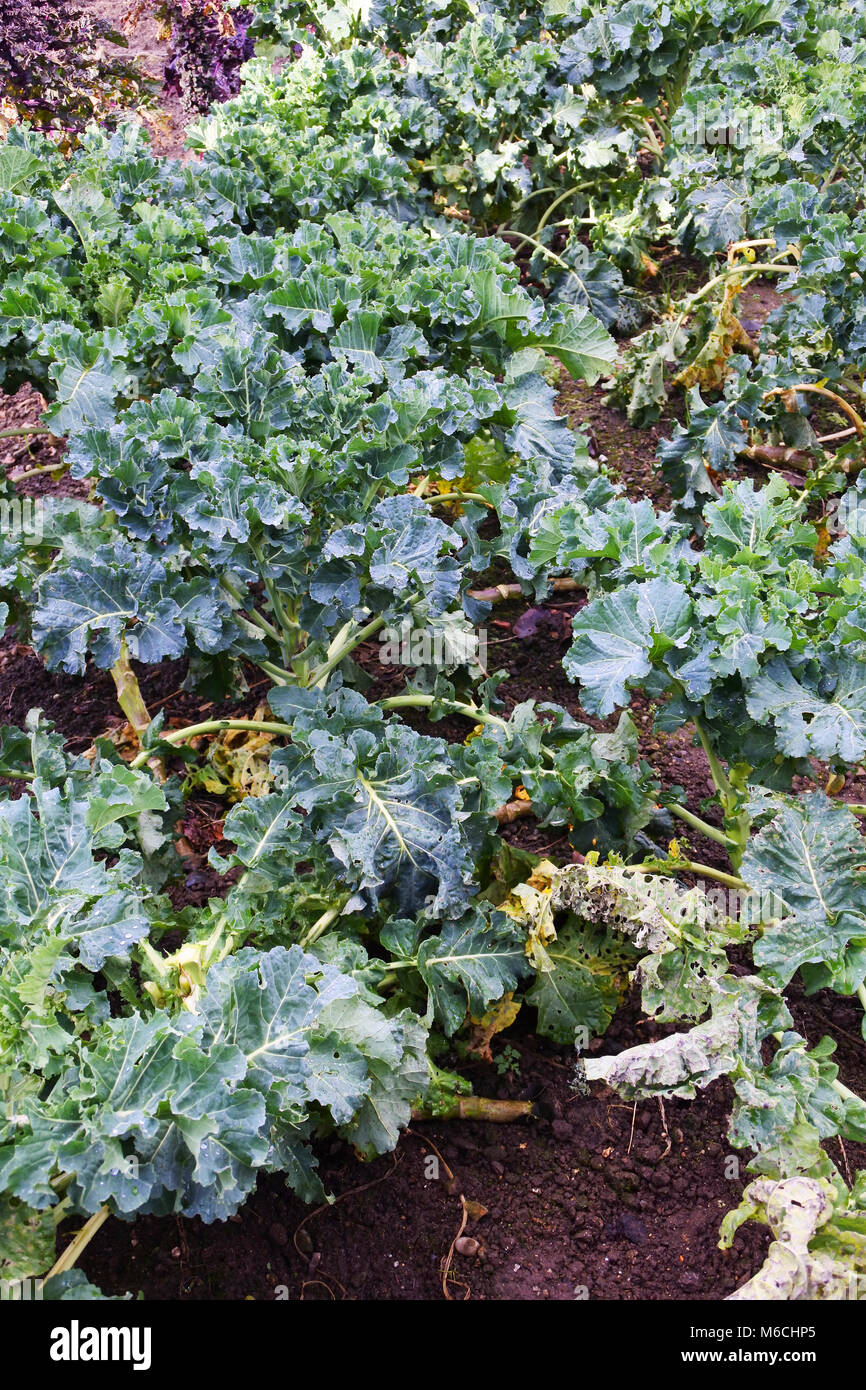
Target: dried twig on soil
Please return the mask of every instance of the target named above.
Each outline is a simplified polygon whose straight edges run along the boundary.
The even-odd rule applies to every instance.
[[[309,1287],[318,1286],[325,1288],[327,1291],[331,1300],[336,1301],[333,1291],[327,1283],[321,1279],[316,1279],[312,1280],[306,1280],[301,1283],[301,1292],[300,1301],[304,1301],[304,1290]]]
[[[457,1179],[453,1171],[434,1142],[427,1136],[419,1133],[407,1127],[404,1132],[405,1135],[417,1138],[432,1149],[438,1160],[446,1172],[450,1183],[457,1184]]]
[[[671,1140],[668,1129],[663,1101],[661,1096],[658,1096],[662,1125],[663,1136],[666,1142],[666,1146],[661,1156],[661,1160],[667,1158],[671,1151]]]
[[[469,1214],[465,1197],[461,1194],[460,1198],[462,1211],[462,1219],[458,1230],[452,1241],[449,1251],[443,1260],[441,1273],[442,1277],[442,1286],[444,1297],[449,1301],[454,1301],[453,1297],[448,1288],[448,1275],[458,1241],[462,1236],[467,1224]],[[462,1301],[468,1301],[470,1294],[470,1286],[462,1281],[455,1278],[455,1282],[467,1291]]]

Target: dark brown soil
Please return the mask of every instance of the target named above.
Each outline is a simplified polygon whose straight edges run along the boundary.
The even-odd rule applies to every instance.
[[[73,480],[66,475],[58,477],[49,471],[36,473],[35,470],[61,469],[65,445],[50,434],[38,434],[16,438],[0,439],[0,467],[8,478],[17,483],[17,491],[22,495],[34,497],[48,495],[87,498],[88,488],[84,482]],[[0,393],[0,431],[25,428],[37,425],[44,407],[44,400],[30,385],[24,385],[13,395]],[[21,477],[32,472],[35,476]]]
[[[465,1233],[480,1244],[477,1254],[455,1254],[447,1284],[451,1297],[493,1300],[709,1300],[723,1297],[759,1267],[767,1240],[758,1228],[747,1228],[728,1254],[715,1249],[719,1220],[737,1197],[743,1181],[726,1178],[725,1120],[731,1097],[724,1084],[699,1101],[625,1105],[610,1091],[584,1098],[572,1089],[568,1054],[512,1029],[511,1044],[519,1054],[519,1076],[501,1081],[492,1067],[469,1069],[478,1092],[535,1100],[546,1117],[515,1125],[414,1122],[395,1153],[362,1167],[350,1149],[335,1141],[322,1160],[322,1178],[339,1200],[313,1215],[275,1178],[264,1179],[237,1219],[208,1228],[197,1221],[141,1219],[131,1226],[111,1221],[88,1249],[82,1266],[106,1292],[143,1287],[149,1297],[175,1299],[443,1299],[442,1263],[462,1222],[461,1194],[487,1210]],[[611,1028],[603,1046],[615,1050],[651,1035],[653,1026],[627,1007]]]

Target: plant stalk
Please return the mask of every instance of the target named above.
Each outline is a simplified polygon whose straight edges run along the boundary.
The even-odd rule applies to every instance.
[[[799,393],[816,394],[833,401],[838,407],[851,421],[858,438],[863,438],[866,433],[866,424],[856,410],[842,397],[837,393],[819,385],[801,383],[787,387],[777,387],[765,393],[763,399],[767,399],[773,396]]]
[[[535,814],[532,802],[520,799],[513,799],[496,809],[493,813],[499,824],[510,824],[517,820]]]
[[[330,908],[320,916],[301,939],[301,945],[306,949],[316,942],[340,916],[349,897],[345,895],[339,905]]]
[[[590,189],[593,185],[590,183],[584,182],[568,189],[562,193],[548,206],[535,231],[535,237],[538,238],[548,223],[554,211],[569,198],[580,192]]]
[[[691,873],[700,877],[707,877],[739,891],[748,891],[748,886],[743,879],[726,873],[713,867],[694,861],[679,859],[667,861],[648,861],[634,866],[639,872],[657,874],[682,873]]]
[[[436,704],[440,704],[454,713],[463,715],[475,722],[507,729],[507,721],[499,717],[470,704],[442,699],[434,695],[418,694],[391,696],[376,703],[384,710],[393,710],[405,708],[428,708]]]
[[[747,263],[729,266],[723,271],[710,279],[706,284],[689,296],[682,310],[675,321],[670,337],[672,340],[694,306],[714,288],[734,275],[748,274],[752,278],[761,274],[791,274],[796,267],[788,265],[781,266],[773,263]]]
[[[525,596],[520,584],[515,582],[497,585],[484,589],[469,591],[469,597],[477,601],[486,602],[493,604],[518,599]],[[560,577],[549,580],[551,590],[555,593],[582,591],[585,586],[578,580],[566,577]]]
[[[495,510],[495,505],[477,493],[455,491],[442,494],[431,493],[423,499],[431,505],[458,501],[462,502],[466,501],[479,503],[491,510]]]
[[[46,1276],[44,1283],[57,1275],[73,1268],[78,1259],[110,1215],[109,1206],[103,1205],[97,1212],[90,1216],[84,1225],[76,1234]]]
[[[47,436],[53,434],[48,427],[40,425],[30,425],[0,430],[0,439],[17,438],[21,438],[33,436]]]
[[[233,719],[227,718],[205,721],[179,729],[171,730],[161,736],[161,740],[172,745],[178,745],[200,735],[223,732],[228,730],[261,732],[289,736],[293,733],[291,726],[280,722],[249,719]],[[151,755],[149,750],[144,750],[129,765],[134,769],[143,766]]]
[[[723,831],[702,819],[677,803],[667,803],[667,809],[675,816],[696,831],[727,849],[736,849],[737,845]]]
[[[139,737],[146,731],[152,721],[141,692],[139,682],[131,667],[126,642],[121,640],[121,655],[111,668],[111,674],[115,684],[119,704],[130,725]]]
[[[423,1107],[412,1109],[412,1120],[437,1119],[480,1121],[499,1123],[509,1123],[532,1116],[536,1111],[531,1101],[509,1100],[499,1100],[473,1096],[456,1097],[451,1105],[443,1109],[438,1107],[429,1109]]]
[[[61,470],[66,466],[65,462],[62,458],[60,461],[52,464],[35,467],[13,475],[8,475],[8,482],[17,483],[25,481],[35,477],[57,472]]]
[[[368,622],[368,623],[340,645],[334,651],[322,665],[313,671],[306,682],[307,688],[323,687],[332,671],[355,649],[385,625],[385,619],[382,615]]]

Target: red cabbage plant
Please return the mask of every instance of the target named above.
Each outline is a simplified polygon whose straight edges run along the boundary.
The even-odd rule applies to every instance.
[[[87,16],[79,6],[66,0],[41,0],[37,6],[30,0],[0,0],[0,85],[7,119],[22,120],[63,137],[72,137],[91,120],[109,120],[113,112],[144,102],[150,81],[127,58],[107,52],[106,45],[126,47],[128,41],[105,20]]]
[[[222,0],[161,0],[155,11],[171,39],[171,50],[165,70],[165,89],[180,97],[186,110],[195,113],[206,112],[213,103],[226,101],[240,90],[240,68],[254,53],[255,44],[248,31],[252,18],[251,10],[242,8],[229,11]]]

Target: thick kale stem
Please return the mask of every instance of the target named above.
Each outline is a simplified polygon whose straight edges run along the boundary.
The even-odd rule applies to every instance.
[[[276,684],[283,686],[296,684],[291,672],[290,672],[272,662],[265,660],[260,660],[257,664],[265,673],[273,678]]]
[[[535,814],[535,809],[531,801],[519,799],[512,799],[492,812],[499,824],[511,824],[515,821]]]
[[[260,732],[291,736],[292,726],[280,722],[249,719],[232,719],[228,718],[206,721],[179,729],[172,730],[160,736],[162,741],[174,745],[179,745],[195,737],[210,733],[217,733],[231,730]],[[136,756],[130,765],[134,769],[141,768],[151,755],[148,749]]]
[[[721,830],[702,819],[677,803],[667,803],[667,808],[671,813],[693,829],[727,849],[737,849],[736,843],[732,840]]]
[[[725,820],[726,844],[733,867],[738,870],[751,833],[751,819],[745,807],[745,776],[750,769],[745,765],[738,765],[726,773],[712,746],[708,734],[696,718],[694,724],[709,764],[711,773],[721,804]]]
[[[650,122],[646,117],[642,117],[640,123],[643,129],[644,135],[648,142],[649,151],[657,158],[662,158],[664,154],[664,146],[660,142]],[[658,121],[661,130],[661,120],[657,117]]]
[[[496,1123],[509,1123],[532,1116],[535,1112],[534,1104],[530,1101],[489,1099],[475,1096],[454,1097],[453,1102],[443,1108],[437,1106],[428,1110],[423,1106],[412,1110],[412,1120],[435,1119],[482,1121]]]
[[[845,1100],[852,1100],[862,1104],[862,1098],[835,1078],[830,1084],[840,1097]]]
[[[495,510],[495,505],[477,493],[454,491],[454,492],[439,494],[432,493],[423,498],[430,506],[457,501],[477,502],[491,510]]]
[[[278,643],[282,641],[280,631],[262,614],[254,608],[244,610],[247,620]]]
[[[633,866],[641,872],[655,874],[690,873],[700,877],[707,877],[739,891],[748,891],[748,886],[744,880],[702,863],[681,859],[647,861]]]
[[[80,1256],[110,1215],[110,1211],[108,1205],[103,1205],[98,1211],[89,1217],[83,1227],[79,1230],[45,1277],[45,1283],[56,1275],[72,1269]]]
[[[311,673],[306,683],[307,688],[321,687],[326,683],[327,678],[343,659],[371,636],[380,630],[385,624],[385,616],[379,616],[368,623],[349,637],[331,653],[330,647],[328,659]]]
[[[463,715],[477,723],[486,724],[507,730],[507,721],[471,704],[443,699],[437,696],[424,694],[412,694],[389,697],[376,703],[384,710],[395,710],[405,708],[429,708],[436,704],[440,704],[454,713]]]
[[[339,903],[322,914],[301,939],[302,948],[309,948],[319,939],[340,916],[348,900],[348,895],[345,895]]]
[[[240,620],[249,630],[253,630],[252,635],[265,634],[282,647],[283,635],[263,614],[253,607],[244,607],[249,601],[249,595],[245,595],[224,575],[220,582],[222,588],[240,607]]]
[[[279,642],[284,656],[287,661],[291,660],[297,641],[297,635],[300,629],[299,624],[290,618],[283,603],[282,597],[274,580],[266,575],[266,564],[261,545],[252,545],[252,549],[258,563],[270,604],[280,630]]]
[[[467,596],[478,601],[494,604],[520,598],[525,596],[520,583],[515,583],[501,584],[478,590],[470,590]],[[554,593],[581,591],[585,588],[584,582],[568,577],[556,577],[549,580],[550,589]]]
[[[130,725],[139,737],[146,731],[152,721],[141,692],[138,680],[131,667],[125,641],[121,641],[121,654],[111,668],[111,674],[115,684],[119,704]]]
[[[732,787],[721,763],[712,747],[707,734],[699,720],[695,719],[694,724],[709,764],[713,781],[719,796],[730,796],[732,792]]]

